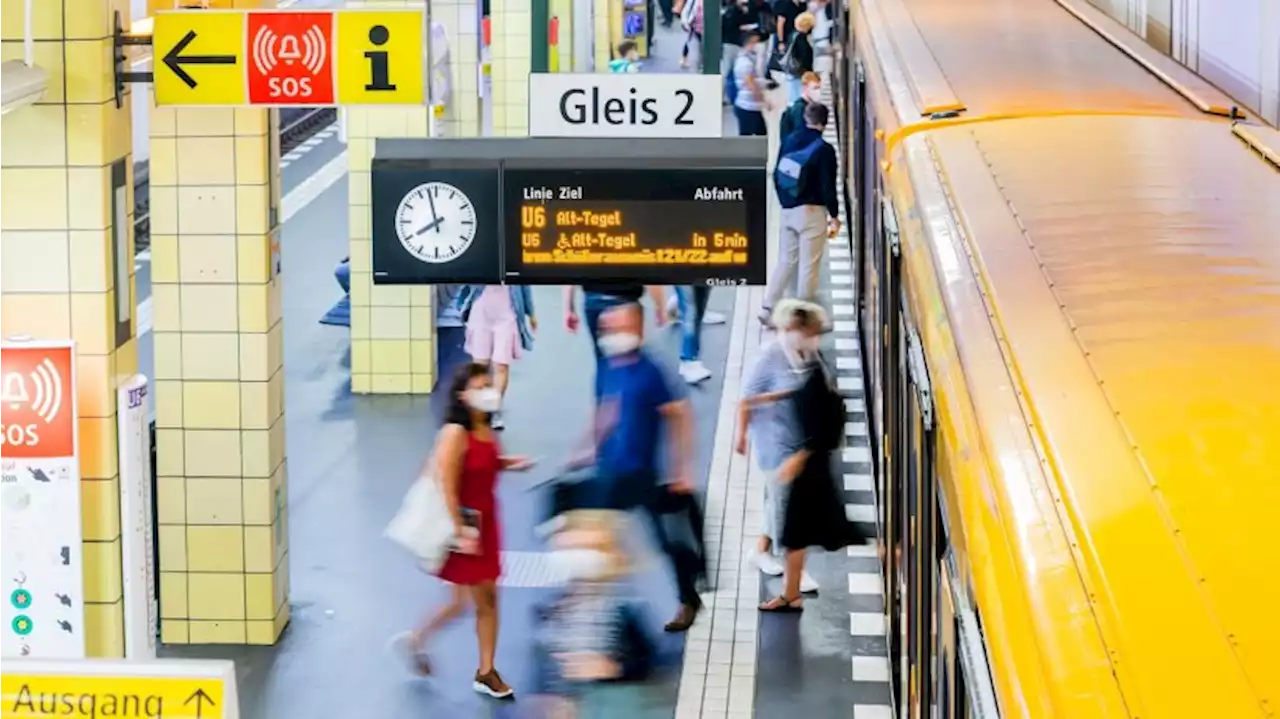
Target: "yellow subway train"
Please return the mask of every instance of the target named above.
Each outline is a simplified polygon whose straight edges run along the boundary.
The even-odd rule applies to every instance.
[[[1081,0],[847,0],[836,14],[840,42],[834,81],[849,210],[868,412],[876,464],[889,641],[899,717],[1070,719],[1156,718],[1248,719],[1280,715],[1280,533],[1280,458],[1280,133],[1234,108],[1231,99]]]

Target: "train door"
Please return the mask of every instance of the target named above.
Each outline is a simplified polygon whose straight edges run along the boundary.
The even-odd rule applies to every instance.
[[[919,337],[911,323],[903,322],[905,378],[907,385],[902,393],[904,409],[906,456],[906,552],[907,594],[905,598],[907,663],[909,667],[908,716],[913,719],[932,716],[934,645],[934,606],[937,589],[937,518],[936,481],[934,474],[934,434],[931,389]]]
[[[903,408],[901,393],[905,354],[902,350],[901,313],[900,239],[894,206],[888,198],[880,203],[882,235],[876,241],[880,281],[877,304],[879,348],[880,388],[883,398],[883,449],[877,483],[879,494],[882,531],[886,542],[883,561],[886,585],[886,612],[890,638],[891,666],[900,667],[901,645],[896,639],[901,631],[901,602],[905,594],[904,582],[907,578],[902,568],[903,548],[902,537],[905,477]],[[901,672],[894,672],[895,691],[901,692]]]
[[[854,246],[856,275],[857,279],[857,305],[861,316],[865,298],[866,255],[864,250],[866,227],[863,211],[867,204],[867,186],[863,169],[867,163],[867,148],[864,131],[861,135],[854,129],[861,126],[866,103],[866,79],[865,68],[860,60],[855,59],[851,92],[852,106],[849,144],[852,149],[853,162],[847,172],[846,192],[851,186],[855,192],[850,215],[855,223],[848,231]]]

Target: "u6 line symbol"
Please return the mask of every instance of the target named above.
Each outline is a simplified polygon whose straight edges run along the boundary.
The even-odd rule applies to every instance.
[[[251,58],[257,75],[266,79],[266,100],[283,103],[302,101],[330,102],[331,98],[318,96],[332,95],[328,70],[330,55],[327,33],[313,22],[304,24],[293,22],[275,28],[266,23],[259,26],[253,34],[251,45]],[[280,20],[287,19],[277,15]]]

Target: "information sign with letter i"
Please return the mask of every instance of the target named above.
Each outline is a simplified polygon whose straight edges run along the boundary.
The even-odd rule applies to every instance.
[[[85,657],[80,477],[79,473],[74,345],[70,342],[5,341],[0,349],[0,486],[0,549],[2,564],[0,654],[7,659],[24,657],[70,659]]]

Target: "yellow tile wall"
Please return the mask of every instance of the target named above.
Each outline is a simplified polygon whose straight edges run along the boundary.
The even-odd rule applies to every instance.
[[[597,72],[606,72],[615,45],[611,13],[616,3],[612,0],[594,0],[594,64]]]
[[[151,164],[150,173],[156,405],[161,641],[174,644],[274,644],[288,620],[287,475],[285,457],[281,285],[275,251],[279,189],[278,111],[250,108],[151,108]]]
[[[442,124],[436,125],[441,131],[438,136],[449,137],[473,137],[479,135],[481,121],[477,81],[480,40],[479,9],[475,0],[432,0],[428,7],[432,22],[439,22],[446,28],[449,45],[451,95]]]
[[[115,293],[128,293],[136,307],[133,267],[132,164],[130,98],[126,95],[122,110],[115,107],[109,58],[113,9],[129,20],[129,0],[42,0],[32,4],[36,64],[48,72],[48,88],[40,103],[6,114],[0,128],[0,319],[4,335],[26,334],[39,339],[76,339],[77,355],[86,646],[90,657],[121,657],[124,651],[115,389],[137,371],[136,321],[126,334],[116,335]],[[113,246],[111,166],[123,158],[127,172],[127,239],[119,260],[128,271],[128,284],[117,284]],[[22,59],[23,2],[3,0],[3,60]]]
[[[494,134],[500,136],[523,136],[528,134],[528,76],[531,65],[531,3],[527,0],[492,0],[491,4],[493,113]]]
[[[372,279],[370,177],[371,162],[376,138],[426,138],[430,136],[431,120],[429,107],[367,107],[347,107],[349,216],[351,295],[352,392],[359,394],[430,394],[435,382],[436,370],[434,286],[373,286]],[[422,7],[422,0],[370,0],[350,7]]]

